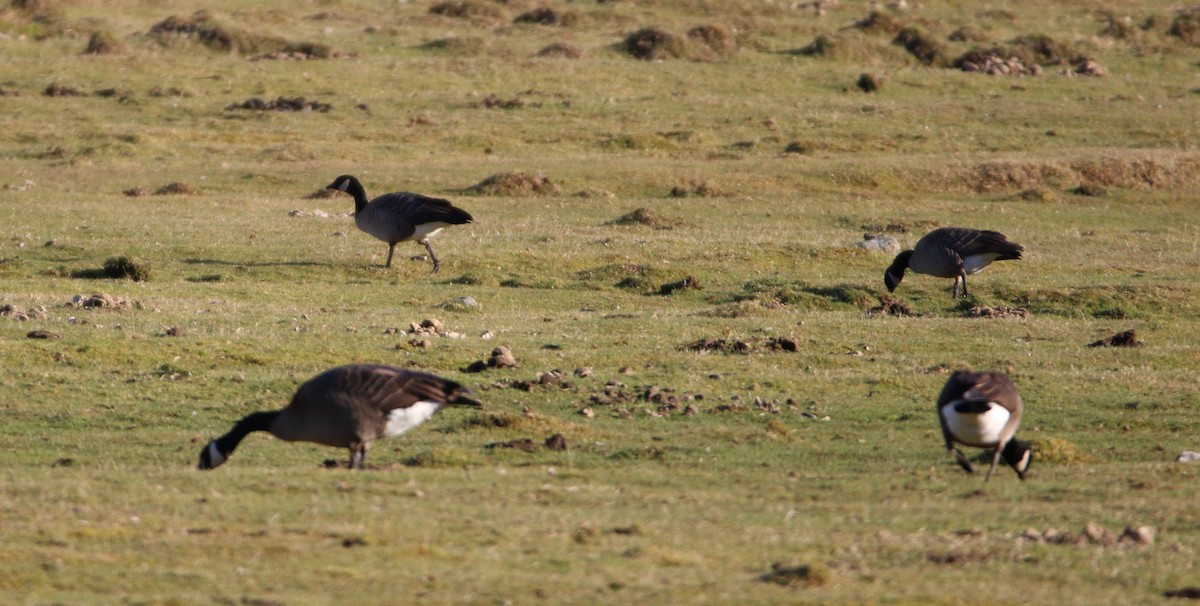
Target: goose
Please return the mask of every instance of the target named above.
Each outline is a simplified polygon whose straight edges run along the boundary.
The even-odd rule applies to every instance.
[[[935,229],[921,238],[913,249],[899,253],[885,273],[884,280],[889,292],[893,292],[903,278],[906,269],[933,276],[955,279],[952,298],[957,298],[960,283],[963,297],[967,297],[966,276],[981,271],[994,261],[1022,259],[1023,245],[1011,242],[1000,232],[959,227],[943,227]]]
[[[1021,420],[1023,406],[1021,398],[1011,380],[1004,374],[993,372],[978,373],[968,370],[958,370],[948,379],[937,400],[937,411],[947,450],[955,456],[958,463],[968,473],[974,473],[974,467],[954,443],[992,450],[992,462],[985,480],[989,480],[1001,456],[1014,470],[1023,481],[1033,458],[1029,444],[1016,439],[1015,434]]]
[[[328,369],[302,384],[297,390],[288,406],[280,410],[255,412],[239,420],[228,433],[209,442],[200,453],[198,469],[210,470],[223,464],[248,434],[255,431],[265,431],[284,441],[304,441],[350,449],[350,469],[361,468],[372,440],[397,436],[418,425],[446,406],[481,407],[480,403],[468,397],[469,390],[456,383],[428,373],[372,364],[351,364]]]
[[[390,269],[396,243],[412,240],[425,246],[432,261],[434,274],[438,272],[440,264],[428,240],[447,226],[465,224],[473,221],[473,217],[467,212],[452,205],[449,201],[408,192],[396,192],[382,195],[369,202],[364,188],[355,176],[341,175],[325,188],[346,193],[354,198],[356,211],[355,222],[359,229],[387,243],[389,250],[385,266]]]

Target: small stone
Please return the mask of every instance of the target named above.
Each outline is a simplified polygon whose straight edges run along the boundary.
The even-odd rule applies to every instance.
[[[1039,543],[1044,540],[1043,534],[1035,528],[1028,528],[1021,534],[1021,538],[1024,539]]]
[[[887,254],[896,254],[900,252],[901,248],[899,242],[893,237],[876,234],[866,233],[862,241],[858,242],[857,246],[861,249],[871,252],[877,252]]]
[[[501,345],[493,349],[491,356],[487,362],[487,366],[491,368],[509,368],[516,367],[517,363],[511,349],[507,346]]]
[[[561,433],[556,433],[546,439],[544,445],[549,449],[553,451],[563,451],[567,449],[567,443],[565,438]]]
[[[580,415],[588,418],[592,418],[596,415],[591,407],[584,407],[578,411],[579,416]]]
[[[1200,452],[1192,451],[1184,451],[1175,457],[1174,461],[1178,463],[1191,463],[1200,461]]]
[[[432,342],[427,339],[413,339],[409,341],[409,345],[419,348],[428,348],[432,346]]]
[[[693,404],[688,404],[684,409],[682,413],[685,416],[694,416],[699,413],[699,409]]]
[[[171,336],[176,337],[185,335],[185,330],[177,326],[173,326],[166,329],[165,334],[167,336]]]
[[[1130,541],[1140,545],[1152,545],[1156,537],[1156,528],[1148,525],[1143,525],[1135,527],[1131,526],[1125,529],[1119,540],[1122,542]]]
[[[482,332],[479,336],[480,339],[488,340],[496,337],[496,333],[490,329]]]
[[[576,377],[585,378],[593,375],[593,369],[590,367],[582,367],[574,369],[574,374]]]

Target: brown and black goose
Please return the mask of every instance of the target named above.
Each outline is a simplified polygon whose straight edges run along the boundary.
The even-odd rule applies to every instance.
[[[1022,400],[1011,380],[1004,374],[992,372],[977,373],[969,370],[958,370],[950,377],[938,397],[937,408],[940,423],[947,450],[954,454],[958,463],[969,473],[974,473],[974,467],[954,443],[975,447],[992,449],[992,462],[985,480],[989,480],[1000,458],[1005,460],[1023,481],[1031,462],[1032,454],[1029,444],[1016,439],[1015,434],[1021,420],[1023,408]]]
[[[428,240],[447,226],[470,223],[474,218],[467,212],[452,205],[449,201],[408,192],[399,192],[384,194],[368,202],[365,189],[354,176],[344,175],[338,177],[325,188],[348,193],[354,198],[356,211],[355,222],[359,229],[387,243],[390,248],[385,266],[390,267],[396,243],[412,240],[425,246],[432,261],[434,274],[439,270],[440,264]]]
[[[397,436],[418,425],[446,406],[481,407],[480,403],[468,397],[469,390],[454,382],[427,373],[374,364],[355,364],[336,367],[323,372],[300,386],[288,406],[280,410],[253,413],[240,420],[229,432],[205,445],[200,454],[199,469],[213,469],[226,461],[246,435],[255,431],[265,431],[285,441],[306,441],[350,450],[349,468],[361,468],[372,440]]]
[[[967,296],[966,276],[981,271],[995,261],[1021,259],[1024,247],[1007,239],[1003,234],[995,231],[956,227],[944,227],[935,229],[921,238],[913,249],[899,253],[885,273],[884,280],[889,292],[893,292],[903,278],[906,269],[933,276],[955,279],[952,297],[957,298],[960,283],[963,297]]]

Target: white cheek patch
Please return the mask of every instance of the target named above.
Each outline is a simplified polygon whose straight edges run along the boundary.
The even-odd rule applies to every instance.
[[[420,424],[429,418],[441,408],[441,404],[433,401],[419,401],[406,408],[394,409],[388,414],[386,426],[384,430],[384,437],[395,437]]]
[[[350,180],[343,180],[338,185],[337,189],[343,192],[348,192],[350,184]]]
[[[1002,406],[992,403],[987,411],[982,413],[964,413],[955,411],[953,403],[943,408],[943,414],[946,420],[948,429],[956,440],[966,445],[978,447],[989,447],[994,446],[999,442],[1000,436],[1010,416],[1009,411]]]
[[[214,441],[209,444],[207,452],[210,466],[210,468],[218,467],[226,461],[226,457],[218,449],[216,441]]]

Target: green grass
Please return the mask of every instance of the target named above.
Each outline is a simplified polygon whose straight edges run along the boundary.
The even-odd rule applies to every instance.
[[[1174,11],[1150,0],[1027,7],[927,2],[866,28],[866,5],[843,1],[823,15],[768,2],[465,2],[463,18],[429,12],[436,2],[209,3],[209,26],[228,28],[234,50],[149,30],[169,17],[191,18],[194,5],[119,1],[0,4],[0,159],[0,302],[46,313],[24,322],[0,315],[0,445],[0,601],[7,603],[335,603],[352,594],[362,603],[1160,603],[1163,591],[1196,585],[1198,468],[1171,462],[1178,451],[1195,450],[1200,279],[1195,72],[1200,50],[1169,30]],[[447,411],[401,439],[376,443],[363,473],[321,467],[346,452],[253,435],[219,471],[194,470],[199,447],[247,413],[282,406],[301,382],[327,367],[358,360],[431,370],[471,385],[486,408]],[[942,446],[932,403],[951,370],[964,366],[1009,372],[1028,406],[1020,435],[1036,444],[1029,480],[1000,469],[990,484],[963,474]],[[939,224],[998,229],[1027,247],[1026,257],[972,277],[968,302],[951,301],[948,281],[910,274],[895,294],[920,315],[876,317],[889,257],[857,249],[864,232],[887,232],[907,246]],[[387,247],[354,228],[349,197],[306,198],[339,174],[357,174],[372,196],[401,189],[450,198],[477,218],[436,238],[442,271],[431,275],[421,246],[400,244],[392,270],[381,268]],[[1059,75],[1070,66],[1044,65],[1044,76],[986,76],[924,65],[892,39],[906,25],[932,37],[951,59],[978,45],[1024,49],[1038,35],[1109,68],[1105,78]],[[1029,529],[1079,534],[1092,521],[1119,535],[1128,526],[1156,526],[1153,546],[1039,542],[1020,537]],[[652,26],[682,40],[683,58],[642,62],[620,49],[626,35]],[[546,176],[562,192],[486,196],[471,187],[506,172]],[[227,106],[283,96],[333,104],[330,112],[253,112]],[[432,316],[463,336],[416,347],[401,330]],[[500,343],[513,348],[519,368],[465,373]],[[736,52],[704,50],[688,31],[735,32]],[[1146,344],[1138,349],[1086,347],[1088,343],[1134,327]],[[561,26],[512,22],[541,5],[571,13]],[[1025,320],[968,318],[975,305],[1028,308]],[[97,292],[129,300],[125,308],[84,309],[67,304]],[[258,56],[285,47],[318,49],[329,59],[275,60]],[[747,353],[689,350],[700,339],[749,343]],[[563,41],[583,50],[582,58],[535,58],[538,50]],[[554,368],[565,372],[565,385],[519,387]],[[84,53],[94,32],[119,45],[102,55]],[[854,85],[863,72],[882,76],[883,87],[868,95]],[[796,339],[799,352],[771,350],[775,338]],[[554,433],[566,437],[566,452],[540,447]],[[539,446],[532,452],[498,445],[524,438]],[[1071,193],[1081,184],[1105,189],[1103,198]],[[965,26],[984,42],[947,39]],[[289,217],[289,210],[324,210],[330,217]],[[87,96],[43,96],[53,84]],[[701,287],[659,292],[692,276]],[[827,53],[801,51],[824,35]],[[60,338],[26,339],[37,328]]]

